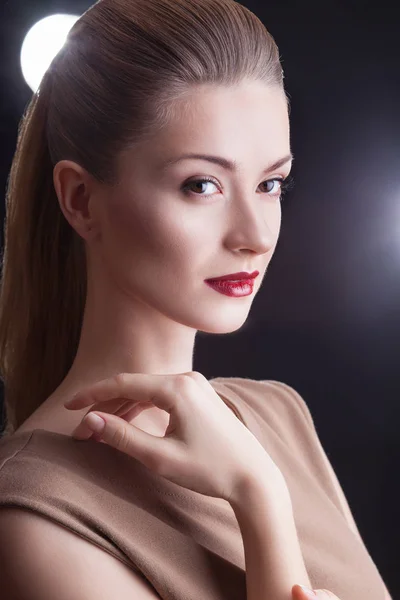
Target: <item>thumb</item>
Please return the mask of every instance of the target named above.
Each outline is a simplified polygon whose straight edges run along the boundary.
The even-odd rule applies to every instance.
[[[308,587],[297,584],[292,587],[292,599],[295,600],[307,600],[312,599],[316,600],[317,598],[316,593]]]
[[[156,470],[159,465],[159,462],[166,449],[165,447],[166,439],[149,434],[129,423],[122,418],[112,414],[95,411],[87,413],[82,423],[92,431],[94,432],[96,441],[101,441],[122,452],[132,457],[137,459],[150,469]]]
[[[302,586],[297,584],[292,587],[292,596],[293,600],[340,600],[338,597],[328,590],[324,589],[311,590],[305,586]]]

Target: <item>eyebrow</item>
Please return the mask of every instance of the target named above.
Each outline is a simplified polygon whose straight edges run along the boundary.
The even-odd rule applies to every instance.
[[[163,163],[161,170],[165,170],[176,163],[186,159],[194,159],[207,161],[218,165],[232,172],[239,172],[239,166],[237,162],[222,157],[211,155],[189,153],[169,160]],[[290,161],[294,161],[294,157],[292,153],[280,159],[266,168],[263,173],[271,172],[281,167]]]

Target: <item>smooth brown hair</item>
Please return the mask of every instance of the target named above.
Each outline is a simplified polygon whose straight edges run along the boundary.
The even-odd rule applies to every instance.
[[[116,158],[122,150],[136,146],[169,123],[177,103],[198,85],[234,86],[245,80],[256,80],[283,88],[283,75],[278,49],[273,38],[259,19],[247,8],[232,0],[100,0],[84,13],[71,30],[66,43],[51,64],[21,118],[16,149],[7,185],[0,293],[0,375],[3,380],[6,424],[3,436],[12,434],[60,384],[70,370],[78,348],[86,298],[86,253],[84,241],[69,224],[61,211],[53,181],[53,168],[59,160],[68,159],[79,164],[101,183],[116,183]]]

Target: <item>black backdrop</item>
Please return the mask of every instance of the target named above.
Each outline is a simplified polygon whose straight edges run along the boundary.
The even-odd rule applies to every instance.
[[[283,201],[283,223],[280,241],[263,287],[255,299],[249,318],[241,330],[229,336],[198,334],[194,367],[208,377],[233,376],[281,380],[295,387],[308,404],[323,445],[340,480],[366,544],[393,597],[400,599],[399,538],[399,418],[400,366],[399,362],[400,302],[400,74],[399,28],[392,5],[381,1],[378,6],[355,0],[335,1],[263,0],[242,2],[262,19],[280,47],[292,109],[291,113],[295,187]],[[40,18],[58,12],[82,13],[92,2],[73,0],[3,0],[0,25],[1,143],[0,176],[4,191],[15,145],[18,122],[31,94],[20,73],[19,56],[22,39],[29,27]]]

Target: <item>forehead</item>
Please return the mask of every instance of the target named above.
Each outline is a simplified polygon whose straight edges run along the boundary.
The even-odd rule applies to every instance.
[[[228,87],[218,87],[204,86],[194,90],[178,103],[174,112],[175,117],[170,124],[168,134],[175,130],[183,133],[201,135],[203,131],[216,130],[216,134],[222,133],[226,134],[226,130],[233,127],[236,134],[243,134],[246,130],[251,134],[257,133],[264,127],[278,131],[278,127],[284,128],[288,126],[288,113],[285,94],[282,89],[275,86],[269,86],[262,82],[256,81],[252,82],[243,82],[239,85]]]
[[[192,153],[203,154],[217,154],[230,158],[237,163],[239,172],[242,165],[253,164],[257,170],[259,161],[264,166],[290,154],[290,129],[287,102],[283,89],[257,81],[246,81],[238,85],[229,87],[201,86],[194,88],[183,98],[177,101],[173,111],[173,115],[167,126],[143,144],[138,155],[139,161],[150,161],[158,170],[175,167],[167,164],[180,154]],[[185,165],[185,160],[175,165]]]
[[[261,118],[267,120],[273,120],[277,118],[288,119],[287,103],[283,88],[266,84],[265,82],[244,80],[239,84],[228,86],[217,86],[205,85],[195,87],[176,103],[175,119],[174,125],[180,120],[190,126],[190,119],[215,119],[221,121],[239,116],[240,120],[244,119],[248,122]]]

